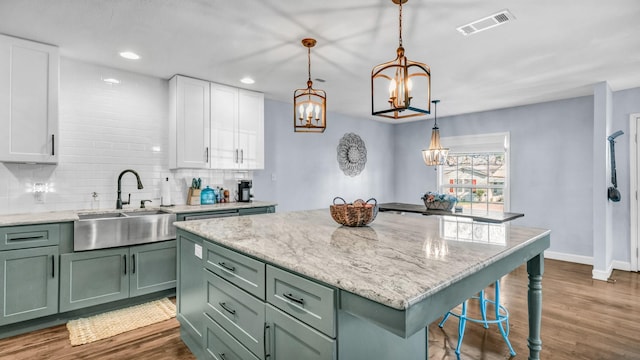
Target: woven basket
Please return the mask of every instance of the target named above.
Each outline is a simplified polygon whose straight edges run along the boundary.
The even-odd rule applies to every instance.
[[[451,211],[455,204],[455,202],[445,201],[436,201],[428,202],[425,198],[424,202],[428,210],[436,210]]]
[[[333,201],[333,205],[330,205],[330,212],[333,219],[339,224],[352,227],[356,227],[365,226],[371,223],[377,215],[378,211],[378,207],[376,199],[372,198],[366,201],[359,199],[349,204],[341,197],[336,197]],[[341,199],[344,204],[336,204],[336,200]],[[374,204],[369,204],[370,200],[374,202]]]

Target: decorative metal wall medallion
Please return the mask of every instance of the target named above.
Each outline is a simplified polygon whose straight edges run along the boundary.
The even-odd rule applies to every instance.
[[[364,141],[355,133],[346,133],[340,140],[337,149],[337,160],[341,169],[344,173],[346,175],[354,177],[361,173],[365,166],[367,159],[367,153]]]

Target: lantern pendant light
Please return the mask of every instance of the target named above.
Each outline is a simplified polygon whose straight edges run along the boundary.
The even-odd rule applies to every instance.
[[[308,48],[308,75],[307,88],[303,89],[298,89],[294,91],[294,132],[310,132],[321,133],[325,131],[326,127],[326,94],[323,90],[313,89],[310,72],[310,48],[315,46],[317,40],[310,38],[306,38],[302,40],[302,45]]]
[[[402,4],[409,0],[391,0],[399,6],[399,46],[396,51],[397,55],[396,59],[376,66],[372,69],[371,80],[372,104],[372,115],[380,116],[395,119],[414,117],[430,113],[430,100],[431,96],[430,85],[430,67],[423,63],[408,60],[405,56],[405,51],[402,41]]]
[[[434,166],[441,165],[445,164],[446,160],[449,150],[448,148],[442,148],[440,142],[440,138],[439,129],[437,125],[437,103],[441,100],[433,100],[434,108],[434,126],[432,130],[431,138],[429,148],[428,150],[422,150],[423,160],[427,166]]]

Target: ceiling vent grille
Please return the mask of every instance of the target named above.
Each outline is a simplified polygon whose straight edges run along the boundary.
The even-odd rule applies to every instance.
[[[465,36],[471,35],[506,23],[515,20],[515,16],[506,9],[496,13],[472,22],[468,24],[462,25],[456,29]]]

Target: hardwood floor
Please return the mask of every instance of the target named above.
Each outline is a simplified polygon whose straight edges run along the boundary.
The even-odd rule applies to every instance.
[[[611,278],[617,281],[612,283],[591,280],[591,266],[551,260],[546,260],[543,280],[542,359],[562,360],[597,359],[640,359],[640,274],[615,270]],[[6,339],[0,340],[0,359],[154,359],[196,359],[180,340],[177,320],[173,319],[91,344],[74,347],[70,347],[66,327],[62,325]],[[517,353],[515,359],[526,359],[528,355],[526,338],[528,333],[526,288],[528,280],[525,267],[521,267],[501,280],[501,291],[503,303],[511,313],[511,328],[510,339]],[[479,324],[467,324],[461,359],[510,359],[509,353],[495,325],[486,330]],[[451,318],[441,330],[435,322],[429,329],[430,359],[456,359],[454,350],[457,340],[457,318]],[[477,305],[470,303],[470,312],[477,314]]]

